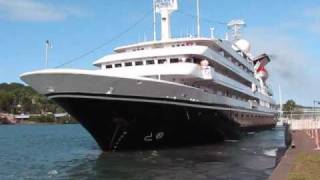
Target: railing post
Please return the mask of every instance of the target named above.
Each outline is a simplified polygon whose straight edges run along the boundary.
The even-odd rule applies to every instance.
[[[315,126],[316,131],[315,140],[316,146],[315,150],[320,150],[319,137],[318,125],[318,121],[316,119],[316,128]]]

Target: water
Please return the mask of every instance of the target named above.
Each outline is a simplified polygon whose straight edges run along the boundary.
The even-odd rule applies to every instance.
[[[190,179],[204,180],[205,179],[237,179],[235,180],[267,179],[272,172],[275,162],[275,152],[277,148],[284,146],[283,129],[278,129],[251,134],[239,141],[230,141],[219,144],[176,149],[141,151],[135,152],[105,153],[101,152],[99,148],[87,132],[79,125],[23,125],[19,126],[0,126],[0,180],[23,179],[84,179],[109,179],[113,180],[121,179],[154,180],[175,179],[179,180]]]

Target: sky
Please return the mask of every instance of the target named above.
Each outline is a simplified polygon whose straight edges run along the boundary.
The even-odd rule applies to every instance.
[[[75,68],[94,69],[91,62],[112,52],[115,47],[152,39],[153,35],[152,14],[152,0],[123,0],[119,1],[91,0],[0,0],[0,83],[22,82],[18,76],[22,73],[45,68],[45,41],[49,39],[53,46],[49,51],[48,57],[50,69],[72,61],[61,68]],[[239,0],[200,0],[201,14],[201,35],[208,37],[210,33],[210,27],[215,27],[214,36],[223,39],[227,30],[226,23],[233,19],[244,19],[248,25],[243,29],[243,38],[249,40],[252,46],[252,52],[255,56],[261,53],[267,53],[271,55],[272,61],[267,67],[270,74],[269,82],[273,88],[275,101],[279,102],[279,85],[281,86],[283,103],[289,99],[293,99],[299,104],[312,106],[314,100],[320,100],[320,0]],[[172,33],[175,38],[195,34],[196,25],[196,0],[179,0],[179,11],[172,13]],[[160,27],[158,15],[157,19],[158,35]]]

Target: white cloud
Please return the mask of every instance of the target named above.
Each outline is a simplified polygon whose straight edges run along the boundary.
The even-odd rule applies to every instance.
[[[76,9],[77,8],[65,7],[60,7],[45,3],[34,0],[0,0],[0,18],[5,19],[23,21],[58,21],[63,20],[70,16],[77,16],[81,15],[81,11]]]
[[[310,104],[317,95],[320,88],[320,84],[314,82],[318,82],[319,74],[307,72],[314,67],[319,67],[320,63],[310,56],[306,49],[304,49],[301,41],[289,35],[288,32],[273,28],[262,27],[253,29],[248,33],[253,46],[254,54],[259,54],[264,52],[270,54],[272,58],[272,62],[267,67],[270,73],[270,79],[269,81],[272,85],[277,99],[278,95],[278,85],[281,84],[285,101],[286,100],[291,98],[297,101],[298,103],[306,105]]]

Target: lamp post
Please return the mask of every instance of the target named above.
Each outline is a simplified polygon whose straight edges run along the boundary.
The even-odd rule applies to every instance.
[[[314,107],[313,105],[314,115],[314,120],[316,120],[316,104],[320,105],[320,101],[314,100],[313,103]]]
[[[319,138],[318,125],[318,121],[316,117],[316,104],[320,105],[320,101],[314,100],[314,125],[315,123],[314,130],[315,140],[316,146],[315,150],[320,150]]]

